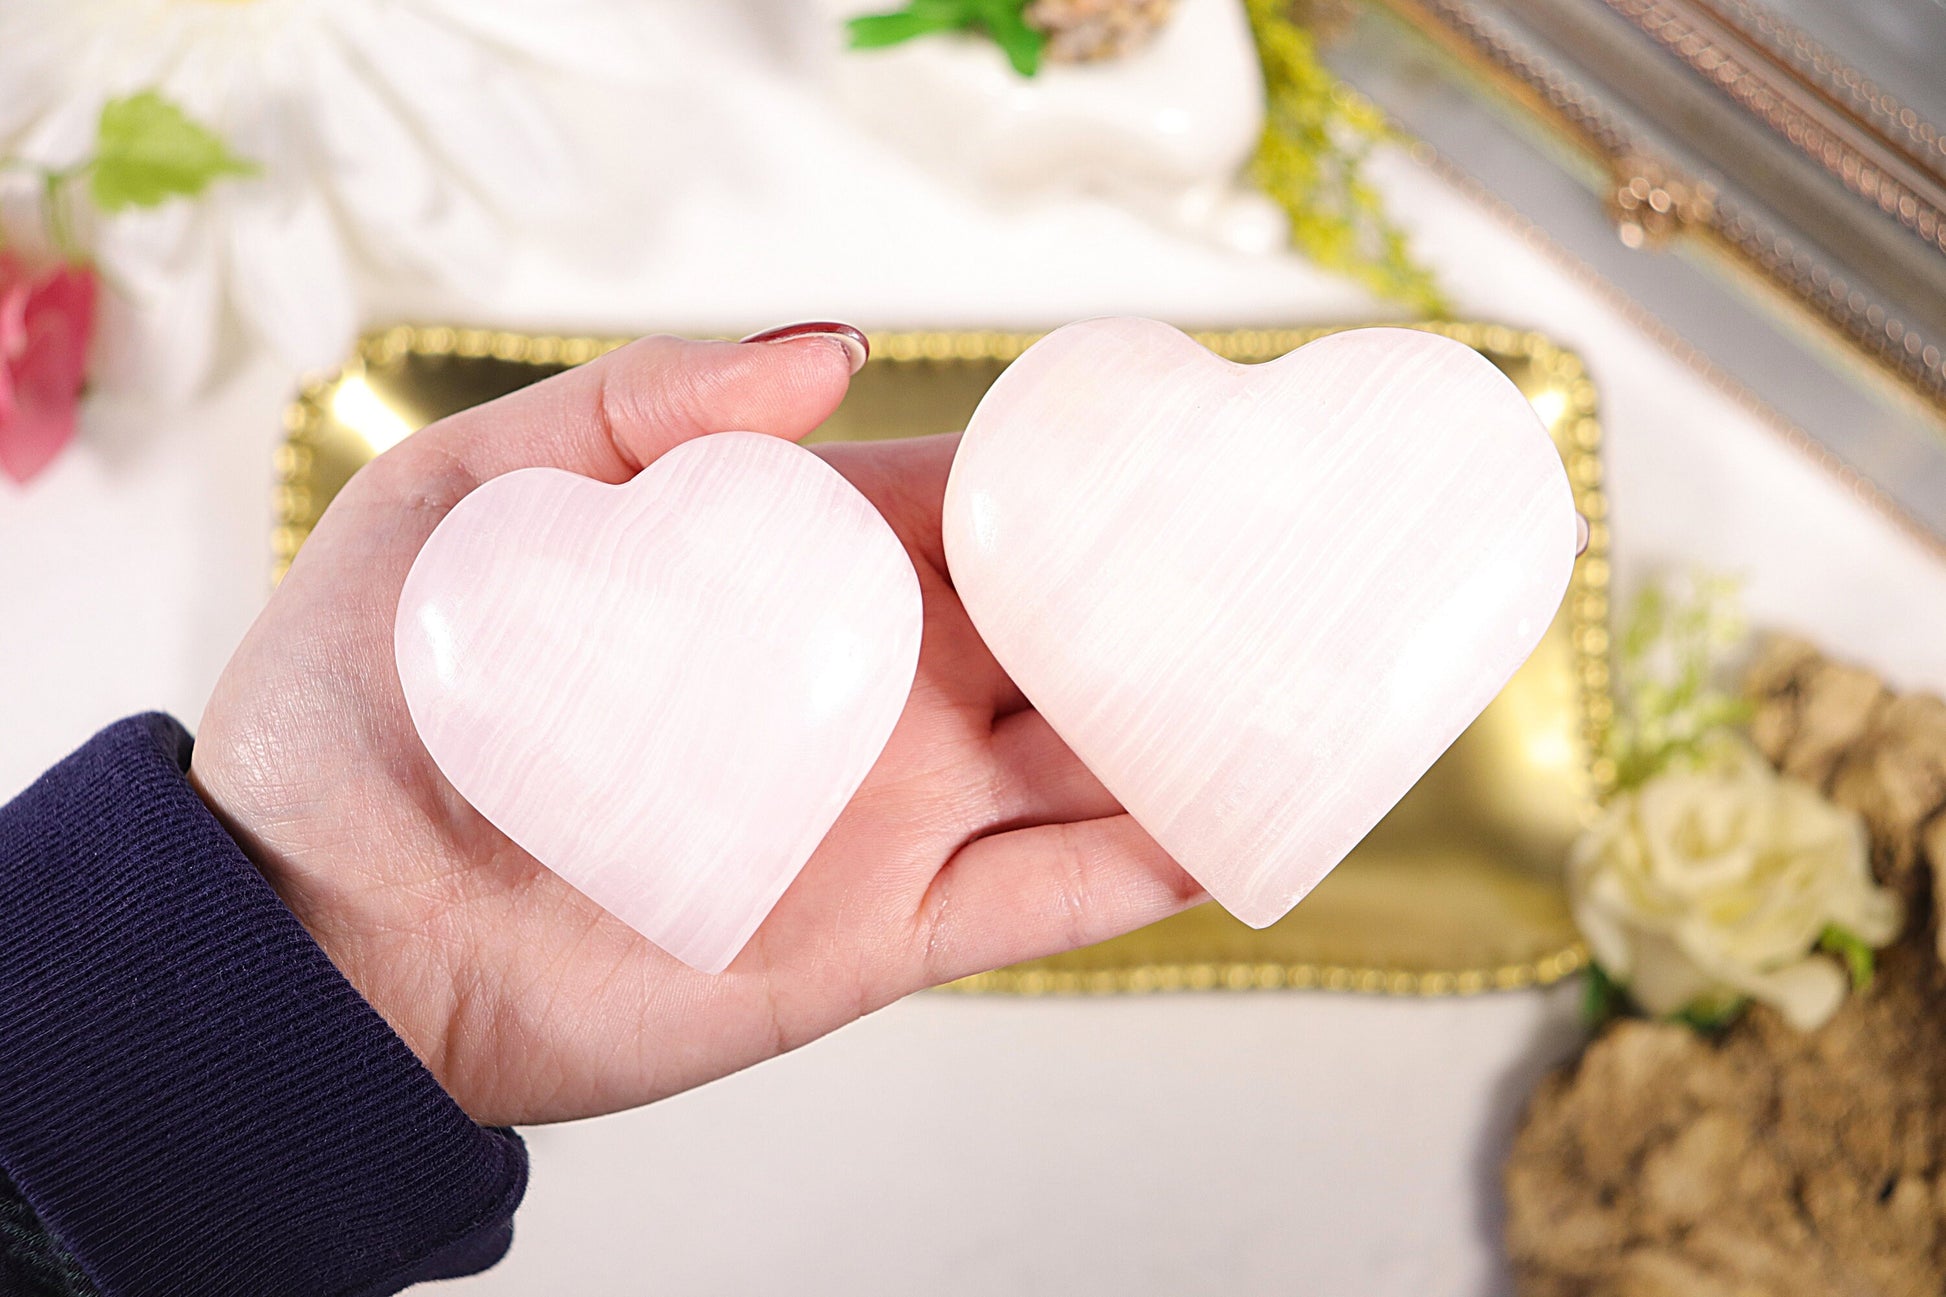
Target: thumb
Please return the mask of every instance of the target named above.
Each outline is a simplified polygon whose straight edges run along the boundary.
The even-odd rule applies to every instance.
[[[553,467],[610,482],[626,480],[676,445],[715,432],[741,430],[799,439],[815,429],[837,407],[869,349],[864,334],[850,325],[816,321],[765,331],[741,342],[697,341],[667,336],[644,337],[588,363],[426,427],[380,457],[413,481],[467,479],[473,484],[525,467]]]

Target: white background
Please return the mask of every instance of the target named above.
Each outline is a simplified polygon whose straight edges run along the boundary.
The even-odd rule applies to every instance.
[[[1574,1047],[1572,994],[1563,990],[1443,1002],[1399,1002],[1296,993],[1034,1001],[921,996],[787,1058],[630,1115],[531,1133],[535,1177],[510,1260],[454,1291],[667,1293],[1480,1294],[1506,1290],[1496,1251],[1496,1165],[1520,1102],[1538,1074]],[[802,316],[849,319],[868,329],[941,325],[1042,326],[1113,311],[1212,325],[1384,318],[1385,308],[1293,261],[1248,259],[1167,235],[1080,196],[999,208],[933,178],[832,111],[780,39],[725,14],[700,20],[693,79],[621,98],[583,90],[572,109],[613,200],[568,243],[538,238],[515,253],[503,281],[433,294],[390,290],[373,316],[595,330],[743,331]],[[1465,315],[1539,328],[1583,353],[1601,387],[1619,578],[1625,588],[1647,572],[1693,561],[1748,575],[1748,605],[1760,623],[1795,627],[1907,684],[1946,689],[1946,560],[1865,505],[1764,422],[1687,367],[1539,246],[1404,158],[1391,158],[1383,181]],[[8,795],[102,724],[135,710],[164,707],[193,725],[228,652],[266,597],[270,454],[294,377],[262,357],[239,362],[203,402],[171,412],[103,400],[89,409],[83,443],[27,492],[0,485],[0,796]]]

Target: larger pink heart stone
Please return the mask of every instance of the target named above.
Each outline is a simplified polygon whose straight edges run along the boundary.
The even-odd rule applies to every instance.
[[[1103,318],[1051,333],[1008,368],[981,402],[961,442],[946,494],[943,537],[952,580],[976,628],[1027,698],[1141,825],[1230,912],[1256,927],[1278,920],[1348,853],[1496,694],[1538,642],[1567,588],[1578,528],[1564,467],[1532,408],[1508,379],[1471,349],[1430,332],[1372,328],[1327,336],[1273,362],[1246,367],[1221,360],[1165,324]]]
[[[522,470],[491,480],[464,498],[435,529],[409,572],[399,603],[394,646],[407,707],[427,749],[453,787],[507,836],[606,909],[686,964],[714,973],[730,964],[824,837],[879,755],[903,708],[914,676],[923,614],[916,574],[900,542],[870,503],[816,455],[778,437],[728,432],[684,443],[620,487],[549,469]]]

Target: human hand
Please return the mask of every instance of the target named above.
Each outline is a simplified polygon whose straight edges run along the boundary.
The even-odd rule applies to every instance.
[[[915,990],[989,968],[1097,942],[1200,902],[1203,893],[1125,813],[1020,695],[978,638],[950,585],[941,548],[939,509],[957,437],[821,446],[817,450],[881,510],[908,550],[920,579],[926,618],[915,684],[889,744],[828,836],[730,969],[713,977],[686,967],[613,918],[498,832],[451,788],[424,750],[406,711],[392,656],[394,614],[404,577],[429,533],[457,501],[485,480],[522,467],[549,466],[620,483],[681,441],[732,428],[802,438],[834,410],[848,386],[847,353],[828,337],[743,345],[652,338],[416,433],[360,471],[332,504],[221,676],[201,723],[190,775],[195,787],[334,961],[476,1121],[526,1124],[616,1111],[663,1097],[798,1046]]]

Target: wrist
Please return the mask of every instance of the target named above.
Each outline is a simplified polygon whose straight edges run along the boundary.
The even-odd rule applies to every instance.
[[[476,1270],[504,1251],[508,1218],[525,1181],[519,1141],[473,1123],[324,954],[186,780],[189,736],[166,716],[142,716],[111,726],[0,812],[0,1040],[0,1164],[104,1291],[348,1292]]]
[[[330,963],[457,1102],[473,1112],[446,1072],[445,1032],[439,1028],[451,1017],[432,1010],[451,999],[438,993],[443,983],[424,967],[414,976],[399,977],[391,972],[405,962],[423,963],[424,944],[413,939],[418,934],[392,932],[392,941],[383,940],[385,924],[365,916],[350,885],[360,873],[356,862],[341,862],[330,845],[340,832],[317,833],[318,815],[313,809],[274,805],[260,791],[279,783],[252,773],[229,755],[230,749],[198,737],[186,775],[189,788]],[[401,983],[411,983],[410,993],[400,993]]]

